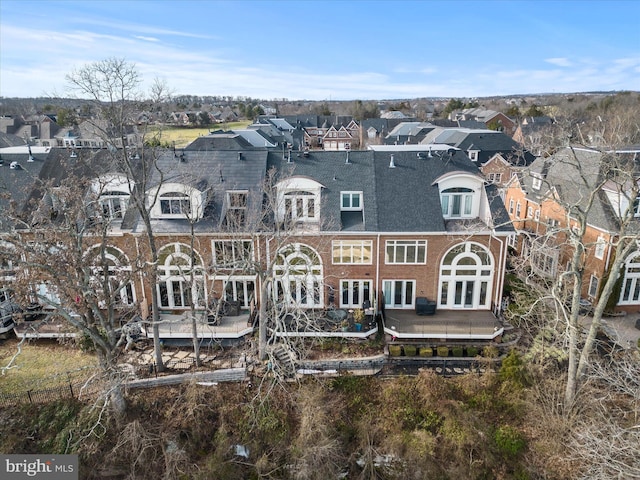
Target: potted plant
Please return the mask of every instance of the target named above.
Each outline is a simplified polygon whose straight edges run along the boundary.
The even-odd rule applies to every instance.
[[[353,313],[354,322],[356,330],[356,331],[360,331],[362,327],[362,325],[365,319],[365,314],[364,310],[360,309],[356,309]]]
[[[347,332],[348,331],[349,323],[347,319],[343,319],[341,323],[341,329],[343,332]]]

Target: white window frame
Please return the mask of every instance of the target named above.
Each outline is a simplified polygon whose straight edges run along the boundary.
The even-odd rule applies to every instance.
[[[635,252],[629,256],[625,263],[625,267],[623,281],[618,304],[623,305],[637,305],[640,301],[640,252]]]
[[[513,198],[512,197],[509,201],[509,214],[513,215],[514,214],[515,202]]]
[[[382,281],[383,290],[384,294],[385,308],[392,309],[412,309],[415,307],[416,287],[416,280],[404,279],[390,279]],[[401,302],[397,303],[395,301],[399,294]],[[400,288],[400,292],[396,291]]]
[[[340,308],[363,308],[363,304],[365,300],[368,300],[370,304],[373,304],[374,294],[373,280],[367,279],[344,279],[339,282]],[[368,295],[364,296],[367,291]]]
[[[363,211],[363,191],[342,191],[340,197],[341,201],[340,206],[341,211]],[[354,205],[354,200],[357,200],[357,205]]]
[[[452,247],[443,258],[439,270],[438,306],[447,309],[489,309],[491,304],[494,273],[494,259],[486,246],[473,242],[466,242]]]
[[[192,213],[191,198],[187,193],[171,191],[173,192],[167,192],[160,194],[158,199],[161,217],[164,218],[181,218],[188,217]],[[170,211],[165,211],[167,206]]]
[[[441,197],[442,213],[444,218],[473,218],[473,202],[475,193],[472,188],[464,187],[454,187],[446,189],[441,192]]]
[[[256,289],[256,276],[234,276],[218,277],[214,280],[222,280],[222,290],[223,299],[227,301],[236,301],[240,300],[240,304],[241,308],[247,309],[251,307],[252,300],[255,301]]]
[[[534,175],[532,177],[532,188],[535,190],[540,190],[542,183],[542,179]]]
[[[162,247],[159,251],[159,255],[163,257],[165,252],[169,252],[163,263],[158,265],[158,277],[156,286],[160,308],[175,309],[189,309],[192,304],[197,308],[202,308],[206,303],[206,293],[204,285],[203,263],[199,254],[195,252],[196,265],[191,265],[190,247],[180,243],[172,243]],[[194,268],[194,283],[189,287],[190,276],[189,271]],[[163,290],[166,290],[166,302],[163,304]],[[177,292],[180,296],[179,302],[175,301]],[[173,259],[180,259],[180,262],[174,263]]]
[[[122,219],[128,206],[129,194],[125,192],[112,190],[101,193],[98,201],[101,209],[101,213],[103,217],[111,220]]]
[[[533,208],[532,206],[528,206],[527,211],[527,217],[529,218],[533,217]]]
[[[243,268],[254,261],[253,242],[249,239],[224,239],[222,240],[212,240],[212,263],[214,267],[225,268]]]
[[[606,243],[603,235],[599,235],[598,239],[597,239],[594,251],[594,254],[595,258],[602,260],[604,257],[606,249]]]
[[[516,218],[521,218],[521,204],[519,200],[516,204],[516,208],[515,213]]]
[[[391,265],[396,264],[426,264],[427,260],[427,240],[395,239],[392,240],[386,240],[385,247],[385,264]],[[413,258],[409,258],[411,250],[413,253]]]
[[[334,240],[332,243],[332,261],[334,265],[349,264],[372,264],[373,254],[373,244],[372,240]]]
[[[535,213],[534,214],[534,220],[537,222],[539,222],[540,218],[540,209],[536,209]]]

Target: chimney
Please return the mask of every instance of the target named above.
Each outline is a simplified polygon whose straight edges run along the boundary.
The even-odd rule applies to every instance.
[[[389,168],[396,168],[396,166],[394,160],[394,154],[392,154],[391,153],[390,158]]]

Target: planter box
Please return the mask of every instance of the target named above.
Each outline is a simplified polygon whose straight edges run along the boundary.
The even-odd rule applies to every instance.
[[[437,349],[437,356],[442,357],[448,357],[449,355],[449,347],[445,346],[438,346]]]
[[[433,349],[430,347],[421,347],[419,351],[420,358],[421,357],[432,357],[433,355]]]
[[[401,355],[402,349],[400,345],[389,345],[389,352],[390,356],[392,356],[396,357]]]
[[[404,346],[404,352],[405,356],[416,356],[417,350],[416,346],[411,345],[408,345]]]

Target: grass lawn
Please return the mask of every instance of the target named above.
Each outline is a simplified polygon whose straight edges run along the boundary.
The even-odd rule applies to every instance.
[[[166,142],[170,144],[175,143],[176,147],[181,148],[186,146],[200,136],[207,135],[210,131],[219,130],[243,129],[251,123],[250,121],[245,121],[241,122],[237,122],[212,125],[207,128],[172,127],[166,127],[162,129],[160,139],[162,143]]]
[[[51,387],[68,381],[69,375],[74,379],[91,375],[93,368],[84,368],[97,366],[96,357],[90,354],[83,352],[78,348],[60,344],[52,340],[39,340],[35,342],[26,342],[21,345],[22,351],[13,363],[17,367],[5,371],[0,376],[0,393],[6,393]],[[0,341],[0,367],[5,367],[18,350],[18,341],[15,337]],[[78,369],[83,369],[79,373]]]

